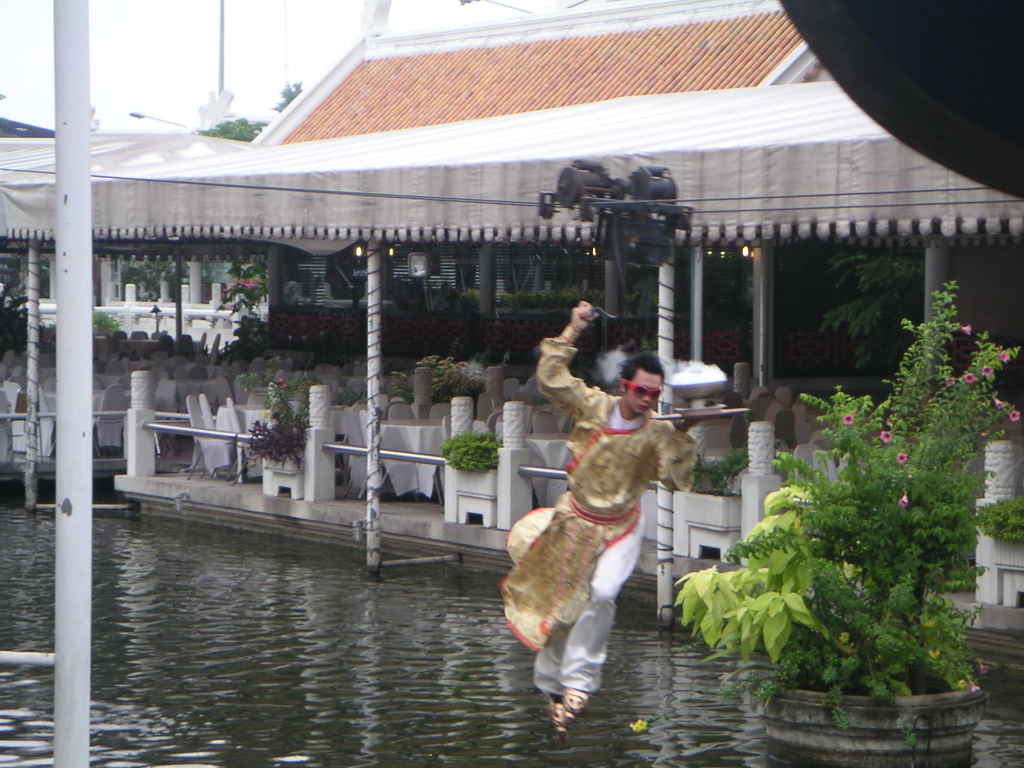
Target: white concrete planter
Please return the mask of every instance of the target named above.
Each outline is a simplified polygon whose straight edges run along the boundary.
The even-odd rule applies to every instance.
[[[446,464],[445,469],[445,522],[466,524],[470,514],[481,515],[483,527],[495,527],[497,518],[498,470],[482,472],[457,470]]]
[[[976,556],[977,564],[986,568],[985,573],[979,577],[976,598],[979,603],[1012,607],[1020,607],[1021,596],[1024,591],[1024,543],[1013,543],[979,534]]]
[[[708,555],[707,549],[717,549],[721,555],[739,540],[742,514],[742,496],[719,496],[686,492],[675,492],[674,497],[675,524],[674,529],[674,554],[696,558]]]
[[[304,495],[305,477],[302,465],[290,460],[283,463],[263,460],[263,494],[270,496],[277,497],[283,488],[288,490],[292,500],[302,500]]]

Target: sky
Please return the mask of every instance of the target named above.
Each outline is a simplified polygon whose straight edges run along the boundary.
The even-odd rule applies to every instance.
[[[185,130],[153,119],[132,119],[132,111],[197,129],[200,121],[198,108],[206,104],[218,85],[219,0],[90,0],[90,96],[101,131],[181,131]],[[316,83],[359,37],[363,0],[225,0],[225,89],[235,93],[231,111],[239,117],[267,119],[277,114],[269,109],[279,101],[281,88],[288,82]],[[4,53],[0,67],[0,117],[49,128],[54,126],[53,71],[53,2],[49,0],[0,0],[0,27],[4,32]],[[553,0],[476,0],[463,6],[458,0],[393,0],[388,25],[398,31],[456,27],[495,19],[525,17],[503,4],[538,13],[555,8]]]

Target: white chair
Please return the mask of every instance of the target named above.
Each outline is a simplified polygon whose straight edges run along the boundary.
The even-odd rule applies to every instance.
[[[486,423],[482,421],[478,420],[474,420],[472,427],[472,431],[475,433],[489,433],[490,431]]]
[[[123,450],[124,416],[123,415],[99,415],[95,421],[95,436],[97,448],[101,454],[108,452],[112,449]],[[113,384],[105,388],[100,407],[100,412],[121,411],[126,410],[127,405],[124,386],[120,384]]]
[[[174,380],[167,378],[160,378],[157,383],[154,401],[156,411],[173,413],[178,411],[176,400],[176,384]]]
[[[438,420],[442,419],[446,416],[450,416],[451,412],[451,403],[436,403],[431,406],[429,413],[429,419],[434,420]]]
[[[8,462],[11,460],[12,444],[12,422],[8,419],[2,419],[0,422],[0,462]],[[0,390],[0,414],[8,414],[11,410],[6,396],[3,390]]]
[[[217,471],[230,468],[234,462],[232,441],[195,437],[195,447],[193,455],[193,463],[189,475],[198,467],[198,463],[201,458],[206,471],[210,477],[214,477]],[[195,429],[213,429],[212,414],[208,423],[204,411],[209,411],[209,404],[207,400],[204,410],[200,400],[204,396],[187,395],[186,404],[191,426]]]
[[[529,433],[554,433],[559,432],[559,420],[557,415],[548,411],[540,410],[534,413],[530,423]]]
[[[403,420],[411,420],[415,419],[415,414],[410,405],[403,400],[399,400],[390,404],[387,409],[386,418],[388,421]]]
[[[245,430],[242,428],[240,419],[233,399],[229,397],[226,401],[222,408],[226,409],[228,430],[236,434],[245,434]],[[238,444],[236,447],[236,452],[237,465],[236,469],[235,480],[239,482],[249,457],[244,444]]]
[[[503,388],[502,393],[505,400],[510,399],[512,395],[520,390],[520,383],[518,379],[514,378],[506,378],[503,383]]]
[[[346,415],[346,443],[355,446],[365,447],[368,422],[368,410],[364,409],[349,409]],[[367,481],[367,459],[361,456],[347,455],[349,477],[343,495],[347,495],[350,488],[355,487],[360,498],[365,494]]]

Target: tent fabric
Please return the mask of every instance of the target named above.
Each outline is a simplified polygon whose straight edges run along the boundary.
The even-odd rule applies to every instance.
[[[866,116],[833,82],[826,82],[631,98],[483,120],[274,147],[255,146],[237,154],[114,169],[94,182],[94,231],[97,237],[116,239],[171,236],[249,238],[302,242],[378,237],[399,241],[591,239],[593,227],[561,209],[550,222],[538,218],[538,192],[552,189],[562,167],[579,157],[601,162],[615,177],[625,177],[640,164],[669,167],[681,200],[694,206],[692,240],[735,242],[738,238],[888,237],[906,240],[934,237],[1013,235],[1024,233],[1024,203],[957,175],[901,144]],[[53,237],[53,179],[0,178],[5,222],[13,237]]]

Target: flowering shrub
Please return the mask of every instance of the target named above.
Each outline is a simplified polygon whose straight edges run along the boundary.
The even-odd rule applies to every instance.
[[[276,462],[294,461],[298,463],[303,461],[307,431],[309,426],[309,388],[320,382],[317,378],[303,374],[291,382],[279,379],[268,384],[266,399],[267,405],[266,420],[255,422],[250,431],[252,438],[249,444],[249,451],[256,456],[265,460]]]
[[[752,684],[763,699],[795,687],[824,692],[838,725],[844,720],[839,703],[843,694],[863,694],[890,700],[897,695],[923,694],[934,684],[956,689],[973,686],[973,666],[964,636],[975,614],[955,607],[945,594],[974,588],[978,569],[967,559],[977,543],[976,518],[971,508],[985,481],[968,466],[978,455],[979,437],[992,432],[1009,407],[994,398],[993,377],[1018,351],[1001,349],[979,333],[975,355],[963,376],[955,376],[947,351],[956,326],[952,283],[936,294],[931,320],[919,326],[904,322],[916,339],[903,358],[889,398],[876,406],[869,397],[853,397],[839,390],[828,401],[805,396],[806,401],[822,410],[830,449],[818,455],[838,469],[837,479],[791,455],[782,454],[776,463],[790,478],[787,486],[766,500],[766,518],[727,555],[734,562],[747,558],[745,568],[725,575],[710,570],[687,576],[677,601],[683,605],[684,618],[713,647],[739,652],[746,660],[761,646],[778,665],[770,677]]]
[[[267,281],[267,265],[261,262],[245,265],[236,263],[231,265],[230,272],[233,278],[224,292],[219,310],[227,309],[234,313],[245,313],[256,317],[260,316],[259,305],[266,297],[268,292]]]

